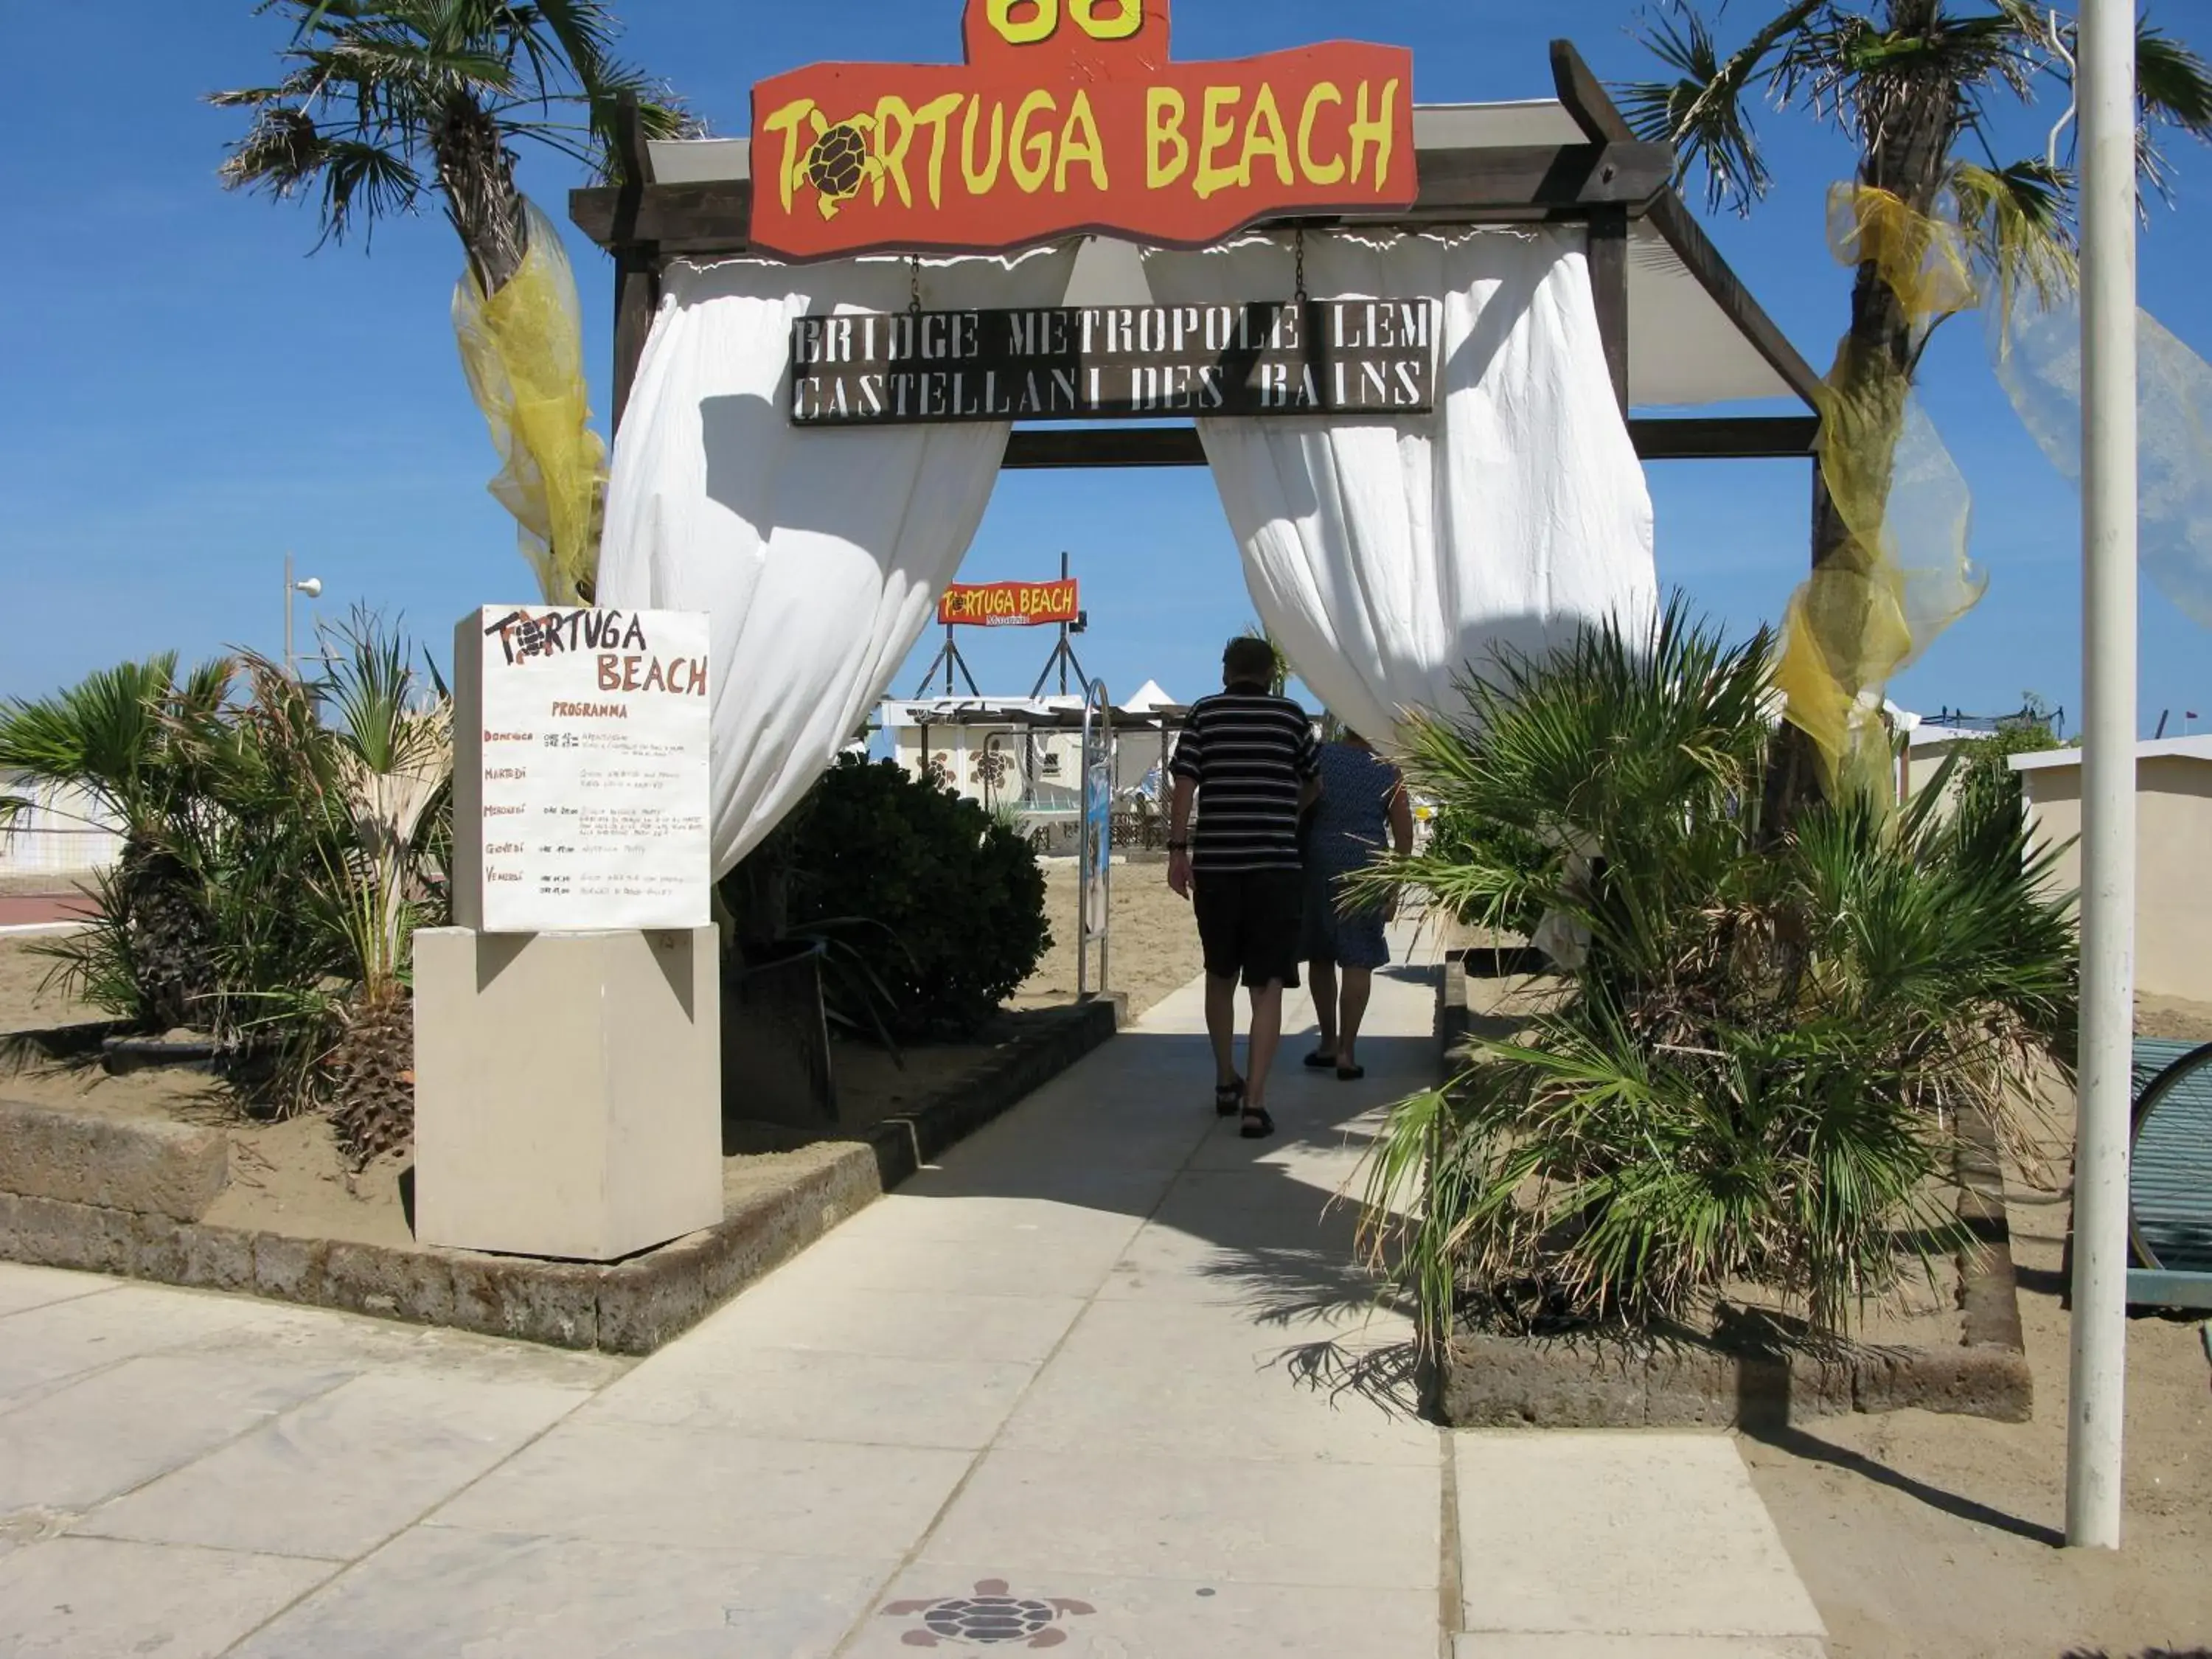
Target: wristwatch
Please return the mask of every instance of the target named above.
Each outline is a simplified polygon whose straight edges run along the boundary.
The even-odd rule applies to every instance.
[[[1187,841],[1182,842],[1170,841],[1166,845],[1166,850],[1170,853],[1185,852],[1189,851],[1189,844]]]

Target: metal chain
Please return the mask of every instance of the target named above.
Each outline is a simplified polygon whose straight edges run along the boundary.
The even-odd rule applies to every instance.
[[[1308,297],[1305,274],[1305,246],[1304,227],[1297,227],[1294,231],[1295,285],[1294,296],[1297,302],[1303,307]]]
[[[917,315],[922,311],[922,302],[921,285],[921,269],[918,257],[909,256],[910,285],[909,313]]]

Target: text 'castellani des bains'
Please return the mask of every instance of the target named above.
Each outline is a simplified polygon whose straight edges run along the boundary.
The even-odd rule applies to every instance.
[[[827,426],[999,420],[1080,420],[1174,415],[1235,416],[1359,414],[1379,417],[1425,412],[1433,408],[1437,309],[1433,301],[1360,299],[1196,305],[920,311],[800,318],[793,324],[791,418],[795,424]]]

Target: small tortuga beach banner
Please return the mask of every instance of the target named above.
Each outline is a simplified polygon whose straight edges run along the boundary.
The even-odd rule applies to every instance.
[[[1079,615],[1079,583],[1074,578],[1038,582],[1011,581],[975,585],[955,584],[946,591],[939,602],[938,621],[945,626],[1030,626],[1073,623]]]
[[[1003,252],[1077,232],[1101,232],[1158,246],[1201,247],[1271,213],[1366,212],[1412,206],[1418,192],[1412,120],[1412,56],[1406,49],[1339,41],[1236,60],[1175,64],[1169,60],[1170,0],[967,0],[964,65],[818,64],[761,82],[753,88],[751,245],[791,261],[874,252]]]

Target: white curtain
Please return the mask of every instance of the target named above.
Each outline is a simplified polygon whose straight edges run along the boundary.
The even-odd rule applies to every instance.
[[[1200,420],[1200,430],[1258,612],[1306,684],[1343,721],[1381,742],[1406,708],[1449,708],[1454,676],[1470,664],[1480,670],[1499,646],[1535,651],[1609,615],[1638,626],[1657,601],[1650,495],[1606,368],[1582,236],[1550,229],[1374,237],[1309,234],[1304,244],[1307,286],[1312,297],[1442,299],[1436,412],[1389,419],[1289,416]],[[1187,304],[1289,297],[1296,286],[1291,244],[1257,235],[1212,252],[1147,253],[1145,271],[1157,301]]]
[[[807,430],[788,421],[791,324],[802,315],[904,309],[910,299],[909,263],[886,258],[793,266],[750,260],[671,267],[615,450],[596,597],[601,605],[702,611],[712,617],[714,870],[723,874],[775,826],[854,737],[930,618],[936,599],[954,576],[988,505],[1011,428],[1004,422]],[[1073,250],[1047,249],[1013,258],[922,262],[921,301],[927,308],[1056,305],[1064,297]]]

